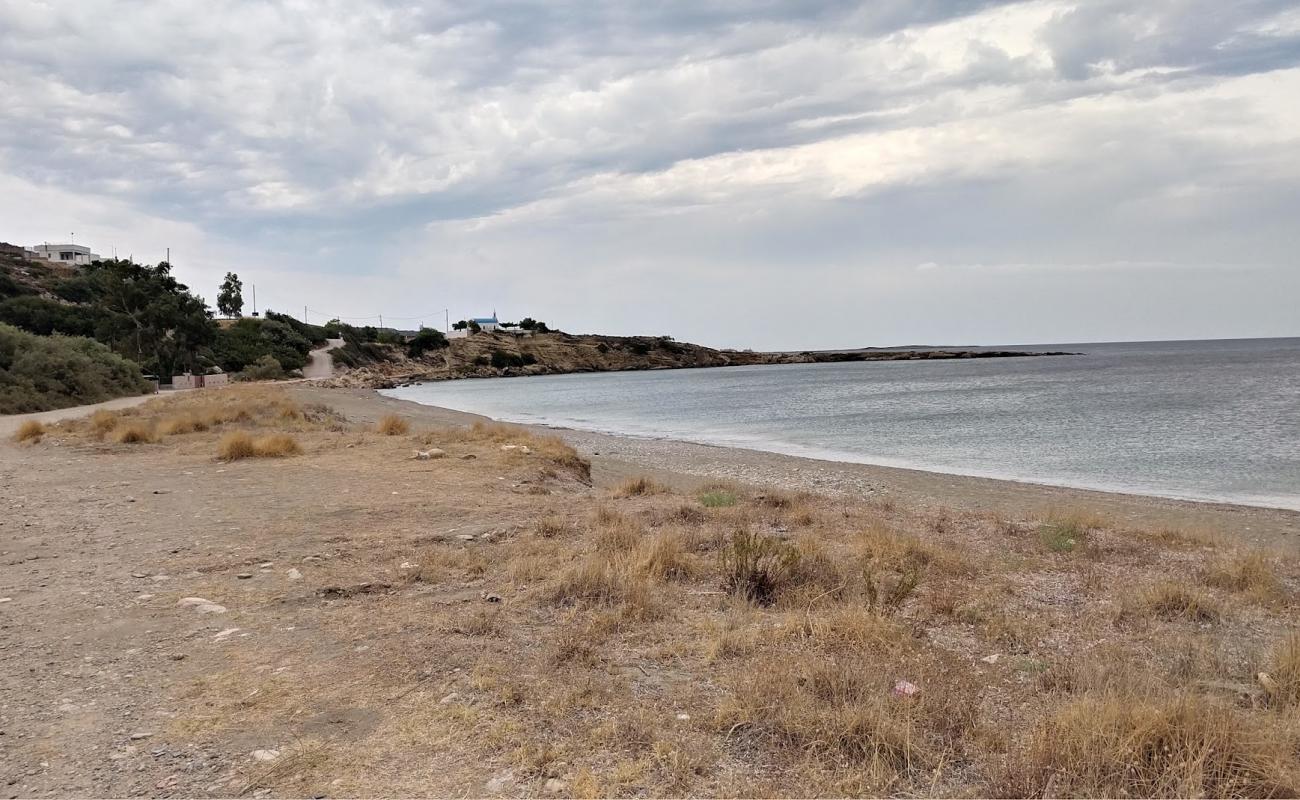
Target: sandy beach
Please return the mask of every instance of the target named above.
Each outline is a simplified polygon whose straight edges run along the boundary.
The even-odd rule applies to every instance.
[[[0,444],[0,644],[8,668],[0,693],[0,772],[11,796],[682,796],[1178,794],[1281,796],[1295,794],[1300,642],[1293,634],[1300,570],[1294,551],[1297,514],[1066,490],[681,444],[486,424],[470,415],[383,398],[371,391],[280,384],[197,391],[53,423]]]
[[[1251,506],[1185,501],[1149,496],[1104,492],[914,470],[804,458],[740,448],[720,447],[667,440],[617,436],[567,429],[537,428],[563,437],[592,462],[594,475],[601,484],[612,485],[631,475],[650,474],[672,485],[689,488],[710,480],[725,479],[760,486],[825,493],[859,499],[890,499],[909,507],[956,509],[1029,519],[1084,508],[1130,527],[1165,527],[1191,530],[1300,553],[1300,512]],[[370,389],[319,389],[307,385],[295,390],[316,402],[327,402],[360,419],[374,419],[394,409],[430,424],[453,424],[484,417],[385,397]]]

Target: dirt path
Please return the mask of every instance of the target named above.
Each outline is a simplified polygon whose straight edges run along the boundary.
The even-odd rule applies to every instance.
[[[304,377],[310,379],[319,379],[330,378],[334,376],[333,359],[328,351],[344,345],[344,339],[338,339],[326,339],[326,346],[310,351],[309,356],[309,362],[303,370]]]
[[[46,424],[68,419],[73,419],[90,414],[97,410],[119,410],[141,404],[157,396],[150,394],[118,398],[100,403],[26,414],[0,416],[0,438],[9,438],[25,421],[34,420]]]

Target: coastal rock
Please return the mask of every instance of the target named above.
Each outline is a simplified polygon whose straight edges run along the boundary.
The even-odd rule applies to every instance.
[[[568,789],[568,783],[562,780],[555,778],[551,778],[546,781],[543,788],[545,793],[552,795],[563,795],[567,793]]]
[[[266,762],[273,761],[279,758],[281,752],[277,749],[260,749],[252,751],[250,755],[255,761]]]
[[[221,605],[200,597],[187,597],[179,600],[176,605],[183,607],[193,607],[197,612],[202,613],[222,614],[227,612],[227,608]]]
[[[287,578],[294,581],[299,580],[303,577],[301,572],[296,568],[290,568],[287,573]]]
[[[506,790],[514,781],[514,777],[513,770],[509,770],[488,780],[485,786],[486,792],[490,794],[497,794]]]

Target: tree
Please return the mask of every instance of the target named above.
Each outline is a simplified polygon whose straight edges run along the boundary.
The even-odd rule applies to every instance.
[[[96,325],[95,338],[109,345],[118,353],[143,366],[146,371],[164,376],[177,374],[180,369],[194,369],[199,349],[210,344],[216,335],[206,304],[172,276],[170,263],[162,262],[153,267],[124,260],[111,259],[92,263],[84,272],[91,280],[100,313]]]
[[[235,273],[228,272],[220,288],[217,298],[217,306],[220,313],[227,317],[235,317],[240,315],[243,307],[242,290],[242,282]]]
[[[417,334],[407,343],[407,353],[410,358],[417,358],[427,351],[446,348],[450,345],[444,334],[440,331],[422,327]]]
[[[453,330],[465,330],[468,328],[469,324],[467,320],[460,320],[452,325]]]

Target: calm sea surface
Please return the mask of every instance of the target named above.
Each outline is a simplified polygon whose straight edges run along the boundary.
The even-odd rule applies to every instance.
[[[438,382],[386,391],[386,395],[513,421],[749,448],[796,455],[1087,488],[1300,509],[1300,338],[1177,342],[1057,345],[1015,348],[1086,352],[1082,356],[946,361],[799,365],[591,374]]]

